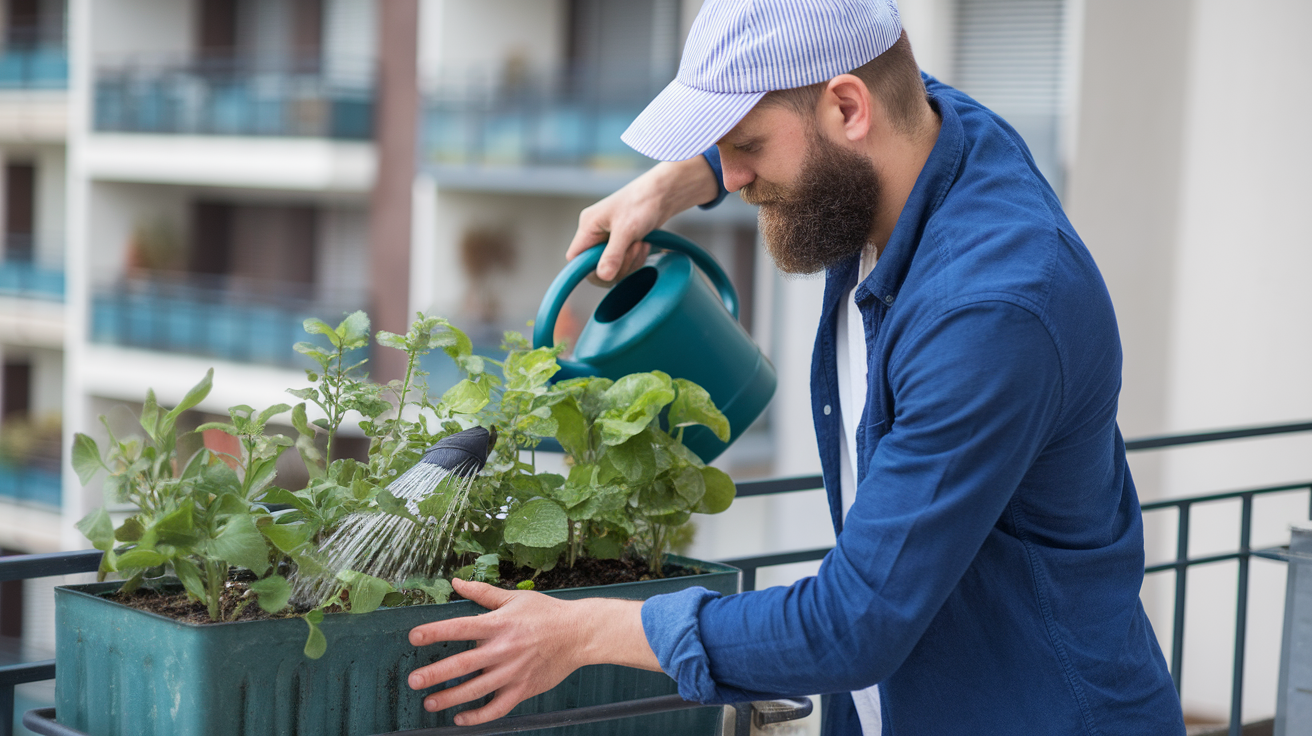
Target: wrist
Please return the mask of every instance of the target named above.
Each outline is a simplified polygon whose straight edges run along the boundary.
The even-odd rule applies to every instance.
[[[596,598],[577,601],[583,634],[579,650],[580,666],[590,664],[613,664],[655,671],[660,671],[659,662],[647,641],[641,618],[642,601]]]
[[[703,156],[699,155],[685,161],[671,162],[663,162],[654,168],[655,175],[653,183],[656,192],[664,192],[662,212],[663,221],[687,209],[713,201],[719,196],[719,183],[713,170]]]

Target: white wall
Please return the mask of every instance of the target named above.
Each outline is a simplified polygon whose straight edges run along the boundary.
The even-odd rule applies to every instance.
[[[523,62],[530,72],[558,68],[563,59],[566,27],[566,4],[561,0],[482,0],[475,2],[456,0],[425,0],[421,7],[420,75],[423,84],[430,84],[443,74],[464,74],[474,70],[499,76],[509,61]]]
[[[1101,267],[1117,308],[1125,355],[1120,421],[1126,436],[1275,423],[1312,417],[1312,391],[1304,369],[1312,357],[1312,295],[1304,284],[1312,259],[1306,244],[1309,223],[1306,205],[1312,186],[1301,173],[1312,166],[1312,148],[1299,121],[1312,112],[1312,102],[1288,92],[1288,82],[1312,67],[1312,53],[1296,30],[1312,22],[1312,5],[1276,0],[1246,3],[1239,14],[1223,2],[1174,0],[1152,3],[1109,0],[1085,4],[1078,134],[1068,196],[1070,215]],[[1290,437],[1208,445],[1131,457],[1141,497],[1148,500],[1312,479],[1312,437]],[[1185,634],[1184,706],[1192,714],[1225,718],[1228,712],[1237,566],[1228,563],[1191,570]],[[1248,722],[1273,713],[1285,571],[1277,564],[1253,561],[1243,718]],[[1190,556],[1235,550],[1238,545],[1238,502],[1195,508]],[[1256,501],[1253,547],[1286,543],[1290,521],[1308,516],[1306,495]],[[1144,600],[1164,647],[1170,646],[1172,575],[1155,575],[1145,583]],[[1149,562],[1174,558],[1174,513],[1155,513],[1145,517]]]
[[[192,0],[96,0],[86,6],[92,13],[90,38],[93,63],[105,58],[109,60],[120,60],[136,57],[157,60],[162,57],[187,58],[194,47],[196,28],[195,12],[197,3]]]
[[[64,259],[65,222],[66,218],[65,203],[65,190],[67,185],[65,152],[63,146],[46,146],[37,151],[37,183],[35,220],[36,240],[36,257],[41,263],[62,264]]]

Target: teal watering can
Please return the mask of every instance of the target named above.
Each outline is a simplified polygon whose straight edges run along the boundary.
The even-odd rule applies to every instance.
[[[631,373],[658,370],[696,383],[706,389],[717,407],[726,415],[730,425],[730,443],[721,442],[707,427],[693,426],[684,431],[684,443],[706,462],[713,460],[763,413],[778,383],[773,366],[738,322],[738,298],[732,283],[716,261],[697,245],[673,233],[657,230],[643,238],[653,249],[666,252],[656,263],[639,268],[614,286],[598,305],[579,337],[571,360],[563,360],[554,381],[581,376],[602,376],[616,379]],[[538,311],[534,326],[534,347],[553,346],[555,324],[568,295],[598,264],[605,245],[600,243],[572,260],[551,284]],[[694,264],[711,280],[714,291],[695,273]]]

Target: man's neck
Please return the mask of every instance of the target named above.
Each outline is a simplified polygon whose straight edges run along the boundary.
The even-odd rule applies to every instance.
[[[936,110],[926,104],[924,123],[916,135],[896,134],[890,137],[896,142],[882,151],[881,160],[876,162],[876,172],[880,179],[880,198],[870,239],[878,254],[882,254],[891,236],[910,194],[936,143],[941,126],[941,120]]]

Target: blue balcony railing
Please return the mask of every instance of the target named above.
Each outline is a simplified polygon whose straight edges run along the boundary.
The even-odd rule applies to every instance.
[[[219,65],[210,63],[162,68],[129,65],[99,69],[95,80],[94,123],[96,131],[171,134],[312,137],[352,140],[371,140],[373,129],[373,90],[369,80],[335,80],[315,71],[254,69],[230,63]]]
[[[55,45],[45,45],[30,49],[12,48],[0,53],[0,90],[21,89],[66,89],[68,84],[68,62],[66,48]]]
[[[58,509],[61,505],[61,477],[58,471],[40,467],[16,465],[0,462],[0,499],[13,500]]]
[[[65,276],[62,268],[36,263],[28,260],[8,259],[0,262],[0,296],[8,296],[56,301],[63,301],[65,296]]]
[[[335,324],[347,310],[308,299],[208,286],[148,280],[129,280],[93,294],[90,338],[93,342],[218,358],[233,361],[295,367],[310,367],[310,361],[293,350],[294,343],[312,339],[303,331],[303,320],[315,316]],[[289,292],[300,285],[288,285]]]

